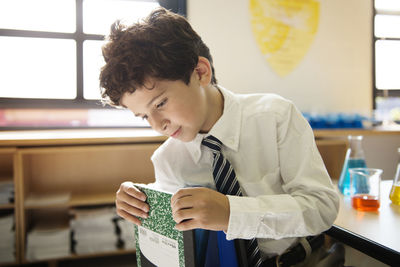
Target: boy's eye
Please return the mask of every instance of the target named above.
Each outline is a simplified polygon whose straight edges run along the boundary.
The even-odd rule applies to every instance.
[[[168,99],[164,99],[162,102],[156,105],[156,108],[160,108],[164,106],[166,104],[167,100]]]
[[[145,114],[143,117],[142,115],[142,120],[147,120],[148,118],[147,114],[146,116]]]

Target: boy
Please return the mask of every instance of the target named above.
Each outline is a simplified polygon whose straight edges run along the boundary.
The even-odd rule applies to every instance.
[[[161,8],[152,12],[145,21],[128,27],[114,23],[108,42],[102,49],[106,63],[100,74],[103,100],[111,105],[128,108],[137,116],[147,120],[153,129],[170,137],[152,156],[156,178],[155,187],[175,193],[170,201],[177,229],[182,231],[199,228],[225,232],[227,239],[256,239],[262,260],[274,259],[299,242],[299,237],[319,234],[331,226],[338,212],[338,196],[332,185],[316,146],[311,128],[291,102],[273,94],[238,95],[228,91],[217,84],[211,55],[206,45],[183,17]],[[149,208],[145,201],[145,195],[135,188],[131,182],[125,182],[119,187],[116,200],[117,211],[120,216],[140,226],[139,216],[146,219]],[[261,266],[258,259],[256,263],[249,263],[250,266]],[[222,175],[224,180],[222,187],[219,179]],[[225,194],[223,186],[230,189]],[[207,141],[219,147],[211,147]]]

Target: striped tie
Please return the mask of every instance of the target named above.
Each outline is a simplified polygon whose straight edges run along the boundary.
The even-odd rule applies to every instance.
[[[232,166],[229,161],[225,158],[221,152],[222,142],[213,136],[210,135],[202,140],[202,144],[207,147],[210,148],[213,153],[214,159],[212,167],[213,169],[213,175],[217,190],[221,193],[225,195],[231,195],[242,196],[241,189],[234,170]],[[247,251],[247,255],[249,266],[254,266],[256,267],[261,266],[262,262],[258,245],[257,241],[255,238],[246,242]]]

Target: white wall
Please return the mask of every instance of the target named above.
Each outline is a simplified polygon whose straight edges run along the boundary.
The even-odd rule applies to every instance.
[[[194,28],[202,37],[204,41],[209,47],[213,56],[216,69],[216,73],[219,84],[235,92],[247,93],[252,92],[273,92],[292,100],[303,111],[334,112],[371,112],[372,106],[372,0],[320,0],[320,18],[318,31],[309,51],[295,70],[284,78],[279,77],[268,65],[258,47],[251,30],[250,19],[249,0],[233,0],[229,1],[215,0],[187,0],[188,8],[188,18]],[[393,179],[397,161],[397,147],[400,147],[400,136],[381,136],[377,137],[364,137],[364,147],[368,166],[384,169],[383,179]]]
[[[320,0],[320,18],[318,32],[308,52],[303,60],[293,72],[283,78],[274,73],[265,60],[257,45],[251,30],[249,4],[249,0],[233,0],[229,1],[215,0],[188,0],[188,18],[194,28],[202,37],[204,41],[209,47],[214,58],[217,78],[220,84],[235,92],[273,92],[292,100],[303,111],[336,112],[340,111],[353,112],[369,112],[372,108],[372,45],[372,0]]]
[[[395,176],[397,164],[399,159],[399,155],[396,148],[400,148],[400,135],[385,135],[383,136],[364,136],[363,141],[363,147],[365,154],[367,166],[373,168],[379,168],[383,170],[382,178],[386,180],[393,180],[394,176]]]

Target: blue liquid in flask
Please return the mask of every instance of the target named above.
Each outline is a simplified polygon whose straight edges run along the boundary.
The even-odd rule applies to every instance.
[[[338,187],[340,191],[343,195],[350,195],[350,186],[351,188],[350,181],[350,174],[349,169],[352,168],[366,168],[366,162],[364,158],[347,158],[344,163],[344,164],[341,175],[339,180]]]

